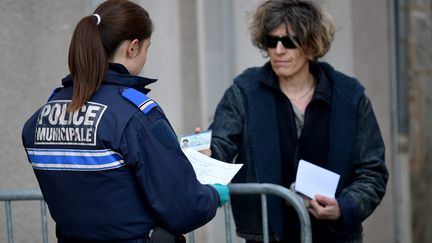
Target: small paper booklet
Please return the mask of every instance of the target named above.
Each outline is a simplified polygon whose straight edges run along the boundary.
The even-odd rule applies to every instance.
[[[210,149],[212,131],[211,130],[207,130],[197,134],[191,134],[183,136],[180,139],[180,144],[182,149],[186,148],[190,148],[196,150]]]
[[[233,164],[227,163],[214,159],[203,154],[193,149],[189,148],[182,149],[186,156],[190,161],[195,172],[198,180],[202,184],[218,184],[227,185],[241,168],[243,164]]]
[[[331,198],[335,198],[335,194],[337,187],[339,181],[340,175],[328,170],[313,164],[304,160],[300,160],[298,166],[296,179],[295,186],[295,191],[296,191],[314,200],[316,193]]]

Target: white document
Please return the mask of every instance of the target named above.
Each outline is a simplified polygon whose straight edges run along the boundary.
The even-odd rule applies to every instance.
[[[337,187],[339,181],[340,175],[306,161],[300,159],[297,173],[295,185],[295,191],[299,192],[308,197],[314,200],[316,193],[327,197],[334,198]]]
[[[212,131],[211,130],[207,130],[200,133],[194,134],[185,135],[180,138],[180,142],[181,148],[191,148],[197,150],[201,150],[208,149],[210,148]]]
[[[235,175],[239,171],[243,164],[232,164],[223,162],[209,157],[191,148],[187,148],[182,150],[191,163],[196,174],[198,181],[202,184],[218,184],[227,185]]]

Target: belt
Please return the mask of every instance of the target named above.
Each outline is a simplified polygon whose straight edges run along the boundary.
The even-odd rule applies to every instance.
[[[58,238],[58,243],[146,243],[146,239],[142,239],[124,240],[115,240],[101,241],[89,240],[85,240],[69,238],[65,238],[63,237],[62,239]]]
[[[89,240],[70,237],[64,236],[59,229],[59,225],[56,225],[56,236],[58,240],[58,243],[146,243],[148,236],[148,235],[144,236],[142,236],[146,238],[138,239],[116,240]]]
[[[59,243],[146,243],[148,239],[138,239],[120,240],[87,240],[74,238],[66,237],[62,235],[57,234],[58,242]]]
[[[184,235],[175,235],[171,233],[165,229],[160,227],[156,227],[155,229],[151,230],[145,239],[118,240],[88,240],[66,237],[57,231],[56,234],[58,239],[58,243],[185,243],[186,241]]]
[[[61,238],[63,239],[58,239],[58,243],[146,243],[146,239],[142,239],[124,240],[117,240],[101,241],[89,240],[85,240],[69,238]]]
[[[63,237],[62,239],[58,238],[58,243],[146,243],[146,239],[142,239],[124,240],[85,240],[69,238]]]

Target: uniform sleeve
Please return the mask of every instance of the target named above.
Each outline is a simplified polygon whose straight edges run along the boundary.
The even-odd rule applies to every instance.
[[[366,219],[375,209],[380,203],[385,193],[388,179],[388,172],[385,163],[385,149],[380,130],[369,99],[365,96],[363,96],[359,105],[358,121],[354,149],[353,160],[354,170],[352,176],[352,183],[347,187],[342,190],[340,195],[337,200],[341,209],[343,222],[345,226],[348,230],[355,225],[357,225]]]
[[[123,136],[126,164],[135,170],[135,174],[138,182],[141,187],[146,198],[154,211],[154,214],[161,225],[176,234],[189,232],[205,224],[215,216],[219,200],[217,193],[211,186],[200,184],[190,163],[181,150],[175,134],[162,112],[158,107],[145,114],[139,112],[132,118],[127,127]]]
[[[212,157],[225,162],[232,162],[233,158],[237,155],[243,131],[244,117],[244,97],[237,85],[233,84],[230,88],[227,89],[223,97],[219,103],[216,109],[213,121],[209,128],[212,130]]]

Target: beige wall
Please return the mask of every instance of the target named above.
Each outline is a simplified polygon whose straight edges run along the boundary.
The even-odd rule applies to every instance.
[[[66,74],[67,66],[66,53],[67,55],[68,42],[75,24],[84,11],[86,6],[83,1],[55,1],[43,0],[39,1],[11,0],[2,0],[0,4],[0,82],[1,86],[0,93],[0,153],[3,157],[0,161],[0,189],[10,189],[33,188],[38,186],[21,144],[21,129],[24,122],[37,107],[45,101],[53,88],[60,85],[60,80]],[[13,209],[15,233],[15,242],[38,242],[41,228],[33,222],[39,222],[39,203],[30,203],[18,202],[13,204]],[[0,204],[0,242],[7,242],[5,228],[4,205]]]
[[[390,68],[389,64],[390,48],[388,5],[387,1],[364,0],[362,1],[352,1],[353,35],[353,52],[354,72],[355,76],[359,78],[366,87],[366,92],[371,99],[379,123],[386,147],[386,163],[391,177],[393,162],[391,155],[391,148],[392,144],[391,137],[391,90],[392,84],[390,78]],[[387,192],[382,203],[364,225],[365,231],[365,239],[367,243],[395,242],[393,225],[396,219],[393,218],[393,195],[392,178],[390,178],[387,187]]]
[[[72,1],[50,1],[2,0],[0,4],[0,55],[3,59],[0,63],[0,82],[2,86],[0,90],[0,153],[3,159],[0,160],[0,189],[36,188],[37,184],[30,166],[27,162],[20,140],[21,129],[24,122],[36,108],[44,102],[52,89],[59,85],[59,81],[67,72],[67,52],[70,36],[77,21],[89,12],[97,1],[86,0]],[[150,95],[162,106],[178,134],[190,132],[195,125],[206,126],[211,118],[215,104],[231,81],[231,77],[239,73],[246,67],[260,65],[265,61],[256,49],[251,46],[247,30],[247,13],[253,9],[258,0],[229,0],[224,3],[232,9],[231,23],[227,28],[232,35],[230,51],[225,51],[220,61],[230,58],[231,66],[222,78],[213,83],[214,89],[202,89],[210,86],[207,82],[213,82],[203,65],[209,61],[209,48],[204,29],[211,32],[220,26],[213,24],[205,25],[206,15],[199,11],[212,0],[141,0],[135,2],[141,3],[148,10],[155,23],[155,28],[148,60],[142,75],[160,79],[152,88]],[[366,87],[371,98],[388,148],[390,140],[390,92],[387,7],[386,2],[369,0],[362,1],[326,0],[339,28],[331,52],[324,58],[339,69],[360,79]],[[365,224],[366,242],[394,242],[392,226],[392,194],[390,185],[384,202]],[[39,242],[39,204],[18,202],[14,208],[15,242]],[[197,237],[208,242],[219,242],[222,231],[222,212],[219,212],[215,221],[199,231]],[[6,242],[5,223],[3,219],[4,206],[0,204],[0,242]],[[51,224],[50,229],[50,242],[55,242]],[[388,155],[388,167],[391,167],[391,159]]]

